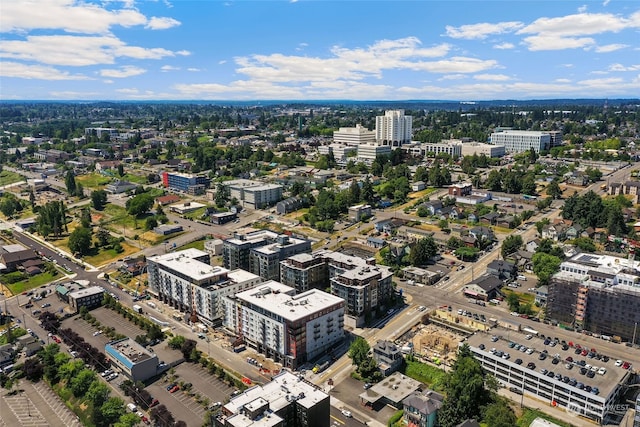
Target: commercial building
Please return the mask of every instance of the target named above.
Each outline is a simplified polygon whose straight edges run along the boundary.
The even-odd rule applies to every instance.
[[[225,299],[225,308],[224,325],[252,348],[288,368],[296,369],[306,362],[312,360],[328,351],[344,338],[344,325],[345,303],[341,298],[316,289],[296,294],[295,289],[275,281],[268,281],[253,289],[231,295]]]
[[[348,213],[349,219],[353,221],[358,222],[364,218],[369,218],[372,214],[372,209],[370,205],[366,204],[361,204],[359,205],[352,206],[348,208]]]
[[[448,195],[455,197],[462,196],[466,196],[471,195],[473,189],[471,183],[457,183],[451,184],[448,188]]]
[[[503,336],[510,339],[502,339],[496,331],[493,339],[489,334],[474,334],[468,338],[468,344],[474,356],[480,363],[485,371],[495,376],[505,387],[517,390],[518,394],[530,395],[550,406],[561,408],[570,413],[588,418],[602,424],[609,411],[615,411],[616,405],[625,388],[624,385],[630,381],[632,373],[627,370],[611,365],[600,371],[604,366],[604,362],[574,354],[573,349],[563,350],[557,346],[556,350],[549,348],[547,357],[541,359],[540,355],[545,346],[542,339],[537,337],[527,340],[524,333],[513,331],[505,332]],[[581,374],[578,363],[593,364],[599,372],[591,378]],[[571,355],[573,362],[565,360]],[[553,359],[560,359],[554,364]]]
[[[387,145],[364,144],[358,146],[357,151],[357,161],[362,162],[367,164],[371,164],[379,156],[387,156],[391,154],[391,147]]]
[[[434,157],[444,153],[452,157],[460,157],[462,154],[462,142],[458,140],[446,140],[439,143],[419,143],[413,144],[407,148],[411,155],[423,157]],[[405,148],[403,145],[403,151]]]
[[[312,255],[303,254],[288,258],[281,262],[281,282],[295,288],[300,292],[315,288],[320,289],[326,289],[329,282],[332,294],[343,298],[346,302],[347,315],[345,321],[350,326],[358,326],[363,324],[365,315],[382,308],[388,303],[392,295],[392,278],[393,274],[387,267],[375,265],[375,259],[366,259],[326,250],[315,251]]]
[[[346,164],[350,153],[356,154],[357,148],[353,146],[349,146],[335,143],[330,145],[318,146],[318,155],[327,155],[332,154],[337,164],[341,164],[342,165]]]
[[[489,144],[477,142],[472,142],[468,143],[463,143],[461,148],[462,150],[462,156],[473,156],[474,154],[479,156],[483,154],[488,157],[492,158],[497,157],[503,157],[506,152],[504,145],[493,144]]]
[[[162,181],[165,188],[169,188],[191,194],[203,194],[205,190],[209,187],[210,179],[205,176],[200,176],[196,175],[171,172],[162,172]]]
[[[81,307],[87,307],[88,310],[100,306],[104,297],[104,288],[97,286],[92,286],[92,287],[81,289],[68,293],[68,303],[77,313]]]
[[[547,300],[547,317],[562,323],[598,334],[609,336],[619,336],[624,340],[631,341],[638,332],[636,326],[640,321],[640,311],[636,308],[640,307],[640,262],[606,255],[594,254],[578,254],[561,264],[560,271],[553,276],[549,285]]]
[[[349,146],[372,145],[376,144],[376,131],[371,131],[359,124],[354,127],[341,127],[338,131],[334,131],[333,136],[334,143],[343,144]]]
[[[537,152],[549,150],[551,147],[551,136],[550,132],[538,131],[510,130],[504,130],[500,132],[495,132],[491,134],[490,139],[491,143],[497,145],[503,145],[507,153],[517,153],[526,151],[533,149]]]
[[[411,142],[412,134],[412,116],[406,116],[403,110],[391,110],[385,112],[385,116],[376,116],[376,127],[375,132],[377,144],[396,148]]]
[[[133,381],[144,381],[154,376],[158,373],[158,358],[156,354],[151,352],[130,338],[118,340],[105,344],[105,353],[112,363],[120,369],[127,377]]]
[[[330,412],[330,397],[316,386],[287,371],[282,371],[281,373],[273,377],[271,381],[263,385],[257,385],[232,398],[229,403],[224,405],[215,419],[215,427],[285,427],[289,426],[308,427],[325,427],[331,425]]]
[[[162,301],[183,312],[189,313],[200,321],[208,325],[215,325],[220,323],[224,314],[224,309],[221,302],[221,298],[255,287],[263,280],[258,276],[243,270],[230,271],[226,268],[209,266],[209,253],[192,248],[181,251],[148,258],[149,290]]]

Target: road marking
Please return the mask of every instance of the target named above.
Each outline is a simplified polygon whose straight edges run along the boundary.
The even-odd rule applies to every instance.
[[[345,423],[345,422],[338,418],[332,415],[329,416],[339,423],[344,425]]]

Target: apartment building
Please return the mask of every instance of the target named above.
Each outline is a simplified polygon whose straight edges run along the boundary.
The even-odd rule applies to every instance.
[[[533,149],[537,152],[549,150],[551,147],[551,136],[550,132],[538,131],[510,130],[504,130],[500,132],[495,132],[491,134],[490,139],[491,143],[495,145],[503,145],[507,153],[517,153],[526,151]]]
[[[549,284],[547,300],[547,317],[567,325],[605,336],[619,336],[624,340],[632,341],[637,332],[637,325],[640,321],[640,311],[636,308],[640,307],[640,262],[607,255],[591,254],[578,254],[561,264],[560,271],[553,276]]]
[[[280,235],[269,230],[259,230],[247,233],[234,233],[234,237],[223,241],[223,261],[225,268],[232,269],[240,268],[251,272],[262,277],[266,280],[278,280],[280,276],[280,261],[293,255],[311,252],[311,242],[307,240],[285,235]]]
[[[334,143],[329,145],[319,146],[318,149],[318,155],[327,155],[332,154],[337,164],[341,165],[345,165],[350,157],[351,153],[357,154],[357,147]]]
[[[398,148],[411,142],[412,134],[412,116],[406,116],[403,110],[390,110],[385,112],[385,116],[376,116],[376,127],[375,131],[377,144],[387,146],[394,148]]]
[[[295,289],[275,281],[267,281],[253,289],[238,293],[225,299],[225,309],[224,326],[235,334],[252,348],[288,368],[296,369],[303,364],[327,352],[344,338],[344,325],[345,303],[341,298],[316,289],[297,294]]]
[[[354,127],[341,127],[338,131],[334,131],[333,136],[334,143],[350,146],[371,145],[376,145],[376,131],[371,131],[359,124]]]
[[[239,179],[222,182],[231,199],[236,198],[243,207],[248,207],[254,209],[260,209],[274,205],[282,199],[283,186],[276,184],[266,184],[260,181],[244,179]]]
[[[280,280],[280,261],[294,255],[304,253],[311,253],[311,243],[309,240],[292,237],[285,235],[279,235],[274,243],[269,244],[251,249],[249,257],[249,271],[261,277],[265,280]]]
[[[204,194],[204,191],[209,187],[210,179],[204,176],[171,172],[162,172],[162,178],[163,184],[165,188],[169,188],[191,194]]]
[[[220,323],[224,314],[222,303],[222,298],[255,287],[263,281],[260,277],[247,271],[236,269],[232,271],[221,267],[214,267],[209,264],[209,253],[194,249],[186,250],[147,258],[150,291],[162,301],[181,311],[197,317],[199,321],[212,326]]]
[[[365,315],[381,308],[387,305],[393,294],[392,281],[393,274],[386,266],[377,266],[374,259],[365,259],[327,250],[315,251],[312,255],[300,255],[289,258],[281,262],[281,282],[302,291],[313,288],[325,289],[329,283],[331,293],[344,299],[346,303],[346,321],[348,326],[359,326],[364,324]]]
[[[215,427],[284,427],[288,426],[309,427],[325,427],[331,425],[330,414],[330,397],[317,386],[288,371],[282,371],[265,384],[252,387],[234,397],[222,407],[214,420]]]

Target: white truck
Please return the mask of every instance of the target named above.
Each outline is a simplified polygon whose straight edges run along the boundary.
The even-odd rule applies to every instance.
[[[132,307],[135,312],[142,314],[143,312],[142,307],[140,305],[136,304],[134,305],[132,306],[134,307]]]
[[[127,406],[127,408],[130,412],[135,413],[137,411],[137,407],[136,405],[132,403],[128,403]]]

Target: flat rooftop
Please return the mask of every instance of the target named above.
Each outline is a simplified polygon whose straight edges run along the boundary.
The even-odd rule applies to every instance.
[[[194,258],[208,255],[206,252],[191,248],[186,250],[162,255],[150,258],[150,260],[167,269],[199,282],[222,276],[226,276],[229,270],[222,267],[210,265]]]
[[[558,344],[553,347],[544,344],[544,340],[538,337],[534,337],[528,340],[526,332],[522,333],[498,329],[494,329],[489,334],[477,333],[467,339],[470,346],[479,349],[480,344],[484,344],[486,353],[494,348],[498,351],[511,354],[508,360],[503,359],[503,363],[516,365],[515,361],[520,358],[522,362],[519,368],[527,370],[527,366],[530,361],[536,365],[534,371],[540,373],[542,369],[573,378],[585,385],[598,387],[600,392],[597,397],[606,398],[630,371],[615,366],[616,359],[612,358],[607,362],[595,358],[591,359],[586,356],[577,355],[574,348],[570,347],[566,350],[562,350],[562,344]],[[589,378],[585,375],[580,374],[580,367],[574,364],[583,359],[588,365],[606,368],[606,373],[602,375],[596,373],[593,378]],[[534,352],[530,355],[509,346],[511,342],[534,349]],[[562,381],[547,377],[547,381],[569,388],[570,386]],[[565,367],[567,357],[572,357],[574,362],[571,370]],[[540,353],[545,350],[549,353],[545,360],[539,360]],[[555,354],[559,354],[560,362],[556,364],[551,363]],[[498,341],[492,342],[492,333],[499,337]],[[581,391],[576,388],[577,392]]]
[[[226,242],[237,245],[241,245],[245,243],[256,242],[261,240],[265,240],[270,239],[275,240],[278,236],[278,234],[270,230],[257,230],[259,231],[254,231],[244,234],[235,234],[234,237],[224,240]]]
[[[383,397],[396,404],[403,401],[407,397],[422,387],[422,383],[406,376],[398,372],[395,372],[359,395],[360,398],[372,404],[376,402]]]
[[[71,292],[68,295],[70,298],[75,299],[96,295],[104,293],[104,288],[99,286],[91,286],[93,287],[86,288]]]
[[[295,321],[332,306],[345,303],[343,299],[320,290],[314,289],[295,295],[295,289],[275,281],[270,280],[252,289],[242,292],[236,294],[236,298],[246,302],[262,309],[280,316],[289,321]]]
[[[281,248],[292,246],[305,243],[307,240],[292,237],[288,237],[287,243],[283,244],[277,242],[253,249],[253,251],[260,253],[267,254],[272,254],[280,252]]]
[[[130,338],[126,338],[122,340],[107,343],[105,347],[108,353],[117,353],[114,355],[123,362],[127,366],[130,368],[134,365],[150,359],[156,356],[145,348]]]
[[[240,283],[256,279],[258,279],[260,276],[254,274],[245,270],[241,269],[236,269],[229,272],[227,276],[228,278],[237,283]]]
[[[266,401],[269,405],[269,411],[276,412],[296,401],[300,405],[309,408],[330,397],[314,385],[288,371],[284,371],[277,375],[269,382],[261,386],[257,385],[234,397],[224,406],[225,410],[237,415],[230,416],[227,420],[235,427],[254,426],[266,427],[273,425],[272,417],[281,420],[276,414],[271,414],[271,418],[263,416],[260,420],[253,420],[238,413],[247,405],[247,409],[263,407]]]

